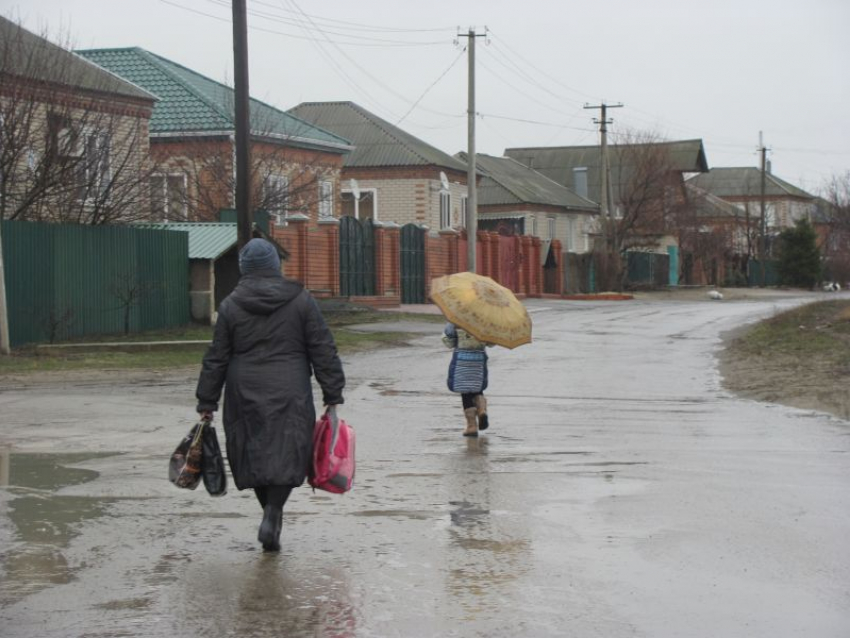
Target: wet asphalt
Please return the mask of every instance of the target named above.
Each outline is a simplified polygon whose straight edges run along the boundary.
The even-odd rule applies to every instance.
[[[535,343],[513,350],[490,350],[490,429],[478,439],[463,439],[461,401],[444,388],[449,353],[439,341],[440,325],[419,325],[422,335],[411,346],[349,356],[344,361],[349,382],[341,415],[357,429],[357,475],[353,492],[339,496],[297,489],[286,508],[281,554],[262,553],[255,539],[261,512],[252,494],[233,490],[221,499],[179,490],[166,481],[167,457],[193,419],[194,373],[70,380],[57,384],[7,382],[0,394],[0,515],[0,636],[23,636],[365,636],[771,637],[847,637],[850,631],[850,423],[828,415],[739,399],[722,390],[714,358],[722,333],[814,297],[758,301],[526,302],[534,318]]]

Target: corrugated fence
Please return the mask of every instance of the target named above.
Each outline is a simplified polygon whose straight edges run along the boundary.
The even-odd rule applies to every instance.
[[[12,348],[27,343],[70,339],[84,335],[123,333],[126,325],[131,333],[184,325],[190,321],[188,251],[188,234],[174,231],[112,226],[91,226],[3,221],[2,234],[10,339]]]

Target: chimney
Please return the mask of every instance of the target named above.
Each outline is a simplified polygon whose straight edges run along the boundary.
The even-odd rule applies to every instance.
[[[767,159],[765,167],[767,175],[768,174],[772,174],[772,165],[771,160]]]

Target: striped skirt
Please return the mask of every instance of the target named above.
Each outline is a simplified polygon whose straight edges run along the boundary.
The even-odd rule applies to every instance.
[[[482,350],[456,350],[453,354],[449,369],[447,383],[450,391],[460,393],[479,393],[484,391],[488,384],[487,361],[487,354]]]

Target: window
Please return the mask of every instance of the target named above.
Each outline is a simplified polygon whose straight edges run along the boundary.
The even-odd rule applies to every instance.
[[[355,201],[353,192],[349,190],[342,190],[340,195],[341,203],[341,214],[344,216],[351,216],[361,220],[371,219],[378,222],[378,214],[376,202],[377,198],[377,189],[361,189],[359,200]]]
[[[318,207],[319,219],[328,219],[333,218],[333,181],[319,181],[319,198]]]
[[[547,218],[548,226],[548,239],[555,239],[556,223],[555,217]]]
[[[451,194],[447,191],[440,191],[440,225],[441,229],[451,228]]]
[[[528,234],[532,236],[537,236],[537,220],[536,216],[532,216],[528,218]]]
[[[572,217],[568,217],[567,222],[566,250],[569,252],[574,252],[574,243],[575,221]]]
[[[579,196],[587,198],[588,196],[587,167],[577,167],[573,169],[573,190]]]
[[[274,220],[276,225],[286,225],[289,191],[289,180],[288,176],[276,174],[270,174],[266,176],[263,185],[263,206],[269,214]]]
[[[78,201],[87,201],[93,198],[103,198],[107,196],[111,185],[111,136],[106,132],[97,132],[87,128],[75,131],[68,117],[50,113],[48,117],[48,151],[60,167],[68,171],[69,178],[73,179],[74,195]]]
[[[152,219],[166,221],[182,221],[187,219],[186,174],[179,174],[161,174],[153,175],[150,180],[151,190],[151,203]]]
[[[468,196],[461,196],[461,223],[464,228],[469,228],[469,219],[468,200]]]

